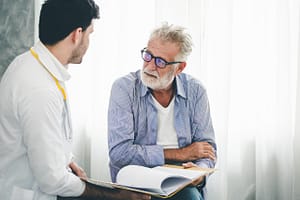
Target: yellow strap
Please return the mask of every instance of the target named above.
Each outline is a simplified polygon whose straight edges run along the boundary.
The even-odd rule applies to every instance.
[[[58,80],[45,66],[40,60],[38,54],[32,49],[34,48],[30,48],[30,51],[34,58],[36,58],[36,59],[46,70],[52,77],[54,80],[58,89],[60,90],[63,96],[63,99],[66,100],[67,98],[64,88],[61,86]]]

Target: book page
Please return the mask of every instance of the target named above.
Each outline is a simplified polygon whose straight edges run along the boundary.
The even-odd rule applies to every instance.
[[[157,170],[141,166],[133,165],[128,165],[121,169],[118,174],[116,179],[116,183],[120,185],[137,188],[144,189],[149,191],[158,193],[162,195],[167,195],[171,193],[177,189],[182,185],[190,181],[185,178],[176,175],[169,173],[171,172]]]
[[[118,174],[116,183],[100,181],[101,180],[88,179],[87,182],[101,187],[105,187],[113,189],[116,188],[128,190],[148,194],[162,198],[169,198],[188,185],[195,179],[199,177],[204,175],[213,173],[216,169],[204,168],[189,168],[184,170],[182,166],[172,165],[167,165],[151,168],[140,166],[134,165],[130,165],[121,169]]]
[[[107,182],[93,179],[90,178],[85,181],[94,185],[107,188],[114,189],[113,185],[115,185],[111,182]]]
[[[130,191],[142,193],[151,195],[165,198],[165,194],[164,196],[160,196],[160,194],[156,192],[146,191],[148,190],[141,189],[130,187],[120,185],[116,183],[111,182],[107,182],[99,180],[97,180],[89,178],[90,179],[84,180],[88,183],[94,185],[98,187],[103,187],[108,188],[113,190],[116,189],[128,190]]]
[[[159,166],[152,168],[155,169],[159,171],[170,173],[174,175],[181,176],[187,178],[191,180],[194,180],[204,175],[208,174],[208,172],[207,171],[195,170],[184,169],[176,168],[166,167],[162,166]]]
[[[183,188],[188,185],[191,181],[191,180],[184,177],[176,176],[174,177],[170,177],[166,179],[162,182],[161,187],[164,193],[160,195],[170,195],[170,194]]]

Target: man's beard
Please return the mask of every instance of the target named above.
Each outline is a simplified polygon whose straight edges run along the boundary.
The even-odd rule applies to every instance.
[[[82,61],[83,56],[85,53],[87,49],[87,45],[86,47],[85,45],[82,40],[80,44],[76,49],[74,49],[70,58],[69,59],[69,63],[78,64],[80,64]]]
[[[141,79],[143,84],[153,90],[162,90],[167,88],[173,82],[174,78],[174,72],[176,68],[174,66],[172,70],[171,70],[166,74],[162,77],[159,77],[159,75],[157,71],[153,71],[147,70],[145,67],[142,71],[141,69]]]

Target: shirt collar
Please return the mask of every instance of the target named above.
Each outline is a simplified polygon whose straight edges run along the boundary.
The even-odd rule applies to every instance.
[[[71,76],[67,70],[67,66],[63,66],[58,60],[45,46],[41,41],[38,41],[34,46],[33,48],[36,53],[37,53],[40,60],[47,69],[51,73],[60,81],[64,81],[69,80]]]
[[[146,95],[147,93],[151,93],[150,89],[147,87],[142,83],[141,86],[141,95],[142,97]]]
[[[175,77],[176,84],[175,88],[176,86],[176,91],[177,95],[179,95],[183,97],[184,98],[186,98],[186,94],[185,90],[183,86],[183,83],[180,77],[180,74]]]

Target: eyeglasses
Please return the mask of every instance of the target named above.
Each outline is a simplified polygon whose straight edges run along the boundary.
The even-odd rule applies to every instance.
[[[141,55],[142,59],[146,62],[150,62],[154,57],[155,65],[159,68],[164,68],[168,65],[176,64],[179,63],[183,63],[180,61],[168,62],[162,58],[161,57],[157,57],[153,55],[149,52],[148,52],[146,48],[145,48],[141,50]]]

